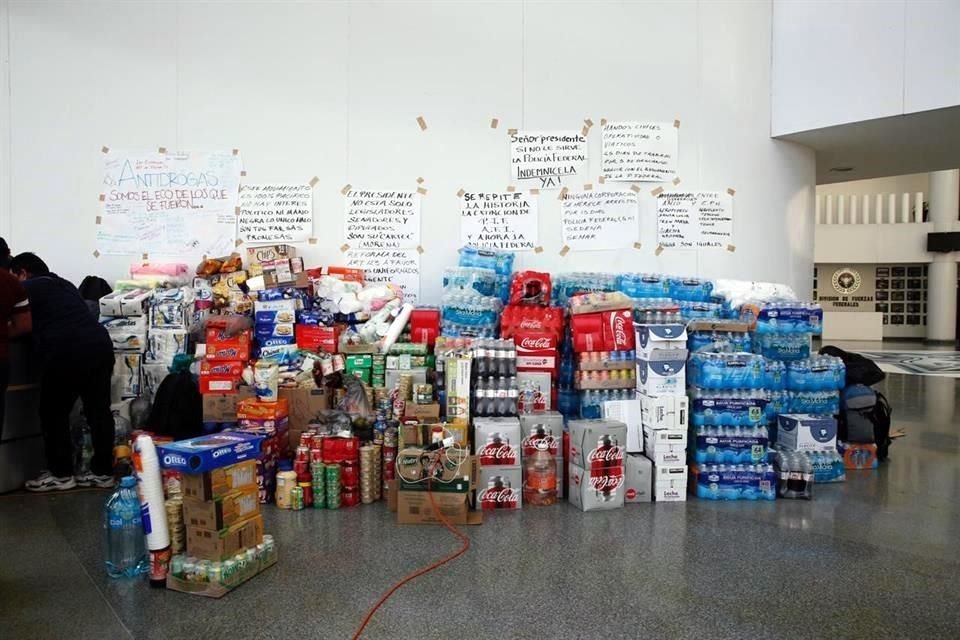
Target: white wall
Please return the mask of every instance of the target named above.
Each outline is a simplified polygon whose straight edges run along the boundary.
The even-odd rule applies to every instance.
[[[813,242],[814,160],[812,151],[795,144],[770,140],[770,4],[766,2],[395,2],[35,2],[0,0],[0,33],[10,33],[10,95],[0,96],[0,115],[10,108],[11,153],[0,156],[0,226],[15,251],[36,250],[57,270],[74,279],[96,271],[111,280],[124,274],[128,258],[93,256],[100,147],[240,148],[250,181],[321,179],[314,193],[317,244],[303,247],[310,264],[337,263],[342,229],[342,184],[371,188],[405,188],[422,175],[429,190],[423,205],[423,293],[426,300],[438,298],[441,269],[455,263],[458,232],[458,189],[501,190],[508,184],[506,128],[579,128],[584,118],[681,120],[679,174],[684,188],[736,189],[736,252],[667,252],[656,258],[654,217],[645,211],[641,250],[557,255],[561,244],[555,195],[541,195],[540,241],[546,252],[521,256],[518,265],[554,270],[644,270],[783,281],[809,292]],[[597,127],[590,139],[590,174],[596,177],[600,147]],[[430,127],[421,133],[414,119],[422,114]],[[498,131],[488,128],[492,117],[501,119]]]
[[[960,3],[956,0],[773,0],[773,135],[782,135],[846,123],[960,105],[960,44],[956,32],[960,19]]]

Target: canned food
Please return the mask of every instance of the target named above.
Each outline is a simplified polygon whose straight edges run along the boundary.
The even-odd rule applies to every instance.
[[[345,507],[352,507],[359,504],[359,493],[355,487],[344,487],[341,494],[341,505]]]
[[[341,475],[340,480],[342,485],[346,487],[354,487],[357,485],[359,477],[357,465],[352,462],[344,462],[341,467]]]
[[[303,495],[303,508],[308,508],[312,507],[313,503],[313,493],[312,484],[309,482],[300,482],[298,486],[301,490]]]

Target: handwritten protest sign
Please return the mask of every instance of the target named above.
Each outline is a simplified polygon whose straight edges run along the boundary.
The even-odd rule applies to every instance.
[[[369,284],[392,283],[402,287],[404,294],[404,301],[416,304],[420,296],[420,253],[416,250],[405,249],[373,250],[351,250],[346,252],[347,267],[363,269],[365,281]]]
[[[241,164],[239,156],[231,152],[171,153],[110,150],[103,154],[103,174],[101,191],[102,209],[97,231],[97,249],[102,254],[124,255],[141,254],[172,256],[227,255],[235,249],[237,217],[236,211]]]
[[[554,189],[571,183],[576,176],[585,172],[587,157],[587,137],[580,132],[572,131],[520,131],[510,136],[511,160],[511,177],[517,184],[542,189]]]
[[[657,224],[659,245],[665,248],[724,248],[732,242],[733,230],[733,212],[732,197],[726,193],[705,191],[703,192],[665,192],[658,195],[657,202]]]
[[[638,215],[638,195],[631,191],[585,191],[583,192],[569,192],[561,202],[561,214],[562,232],[564,245],[574,250],[597,250],[630,248],[637,241],[639,232]]]
[[[400,248],[416,248],[420,243],[420,224],[421,202],[419,194],[415,191],[385,191],[349,190],[345,197],[345,215],[344,236],[345,242],[354,248],[375,249]]]
[[[677,170],[678,140],[678,129],[672,122],[606,122],[602,128],[602,148],[601,173],[610,181],[666,182],[674,179]]]
[[[240,186],[239,199],[238,237],[246,243],[279,243],[304,242],[311,236],[313,219],[312,202],[312,187],[308,184],[245,184]]]
[[[464,192],[461,201],[460,243],[484,249],[494,249],[512,251],[534,250],[538,240],[538,204],[536,198],[529,193],[519,192],[489,193]]]

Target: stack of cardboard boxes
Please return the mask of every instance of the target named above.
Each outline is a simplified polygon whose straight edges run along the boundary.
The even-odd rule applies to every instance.
[[[688,478],[687,453],[686,455],[689,406],[686,389],[687,334],[683,324],[637,324],[635,328],[637,357],[637,385],[641,430],[629,442],[634,447],[642,446],[642,452],[652,466],[651,475],[652,479],[651,496],[655,502],[686,501]],[[628,456],[628,468],[639,474],[650,469],[645,461],[636,456]]]
[[[480,472],[479,483],[477,487],[477,508],[484,510],[513,510],[522,508],[522,479],[521,429],[519,419],[512,417],[474,418],[474,444]]]
[[[616,509],[624,506],[626,492],[626,472],[625,445],[627,434],[627,426],[621,422],[610,420],[573,420],[568,423],[569,431],[569,467],[568,486],[569,502],[583,511]]]

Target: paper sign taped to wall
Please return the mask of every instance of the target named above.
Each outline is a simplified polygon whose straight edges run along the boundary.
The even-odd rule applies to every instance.
[[[576,130],[564,131],[532,131],[520,130],[510,135],[511,164],[511,179],[519,185],[543,189],[555,189],[578,181],[574,179],[578,174],[585,174],[587,158],[587,138],[585,134]]]
[[[602,148],[601,173],[608,181],[666,182],[674,179],[677,169],[678,143],[678,129],[670,122],[613,121],[605,123],[602,128]]]
[[[563,244],[574,250],[601,250],[631,248],[638,239],[639,233],[639,212],[638,195],[631,191],[587,191],[583,192],[569,192],[560,205]]]
[[[312,188],[310,184],[242,184],[239,191],[238,238],[248,244],[265,243],[271,244],[281,243],[306,242],[312,234],[313,225]]]
[[[102,186],[97,190],[105,195],[102,200],[101,224],[97,226],[97,248],[101,254],[124,255],[178,256],[227,255],[235,249],[237,219],[236,211],[241,164],[240,156],[229,150],[197,153],[160,153],[156,151],[127,151],[111,149],[102,155]]]
[[[351,249],[346,252],[347,267],[363,269],[365,281],[369,284],[392,283],[402,287],[404,294],[404,302],[417,303],[420,296],[420,252],[416,249],[359,250]]]
[[[461,200],[460,245],[473,245],[478,248],[512,251],[524,251],[533,250],[538,244],[538,205],[537,198],[525,192],[482,193],[474,192],[465,192]]]
[[[344,239],[351,247],[365,249],[412,249],[421,244],[420,229],[421,197],[416,191],[378,191],[351,189],[346,191],[344,200],[345,206]]]
[[[663,192],[657,198],[657,224],[659,245],[665,248],[711,248],[722,249],[732,242],[733,230],[733,207],[732,196],[725,192],[703,191],[701,192]]]

